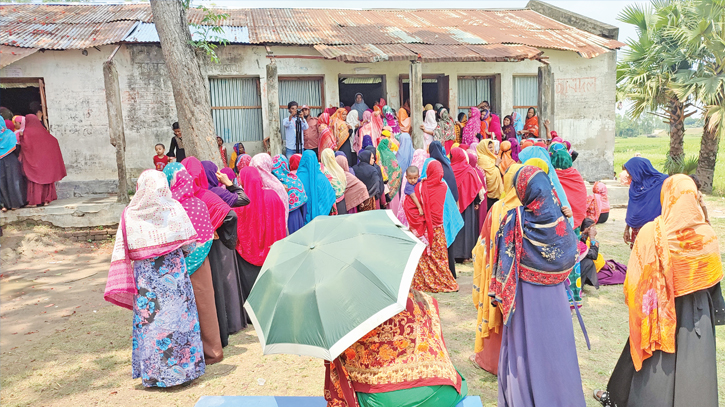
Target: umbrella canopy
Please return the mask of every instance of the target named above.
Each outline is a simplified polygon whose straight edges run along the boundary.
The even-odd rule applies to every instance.
[[[425,245],[400,223],[390,210],[378,210],[349,215],[318,217],[298,231],[273,245],[244,307],[252,320],[265,354],[285,353],[312,356],[332,361],[346,349],[374,328],[405,309],[411,282]]]

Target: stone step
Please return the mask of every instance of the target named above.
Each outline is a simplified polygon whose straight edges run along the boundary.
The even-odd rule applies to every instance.
[[[120,217],[125,205],[116,202],[116,195],[97,196],[91,197],[80,197],[56,200],[45,206],[33,208],[21,208],[3,213],[0,217],[0,226],[4,226],[15,222],[32,221],[48,222],[57,227],[67,228],[71,227],[76,228],[83,227],[110,226],[118,224]]]

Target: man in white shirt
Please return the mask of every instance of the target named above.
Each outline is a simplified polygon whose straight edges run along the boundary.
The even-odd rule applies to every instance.
[[[304,146],[304,131],[308,129],[309,127],[300,110],[298,110],[298,103],[294,101],[288,103],[288,111],[290,116],[282,121],[282,125],[285,137],[286,155],[288,159],[297,152],[302,153]]]

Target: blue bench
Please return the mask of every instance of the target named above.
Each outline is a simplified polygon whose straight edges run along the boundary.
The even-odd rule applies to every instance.
[[[202,396],[194,407],[326,407],[326,402],[323,397],[297,397],[275,396]],[[483,407],[479,396],[467,396],[464,400],[459,403],[456,407]]]

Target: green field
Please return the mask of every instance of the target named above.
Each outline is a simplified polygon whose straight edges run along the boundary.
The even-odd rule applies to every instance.
[[[662,171],[663,167],[669,147],[669,139],[666,133],[662,137],[650,138],[644,136],[632,138],[616,138],[615,143],[614,164],[614,168],[617,173],[621,171],[622,165],[636,153],[640,153],[644,157],[650,159],[653,164],[658,170]],[[718,160],[716,167],[713,194],[716,195],[725,196],[725,145],[721,142],[719,147]],[[684,147],[687,157],[693,156],[697,156],[699,153],[702,129],[687,129],[684,143]]]

